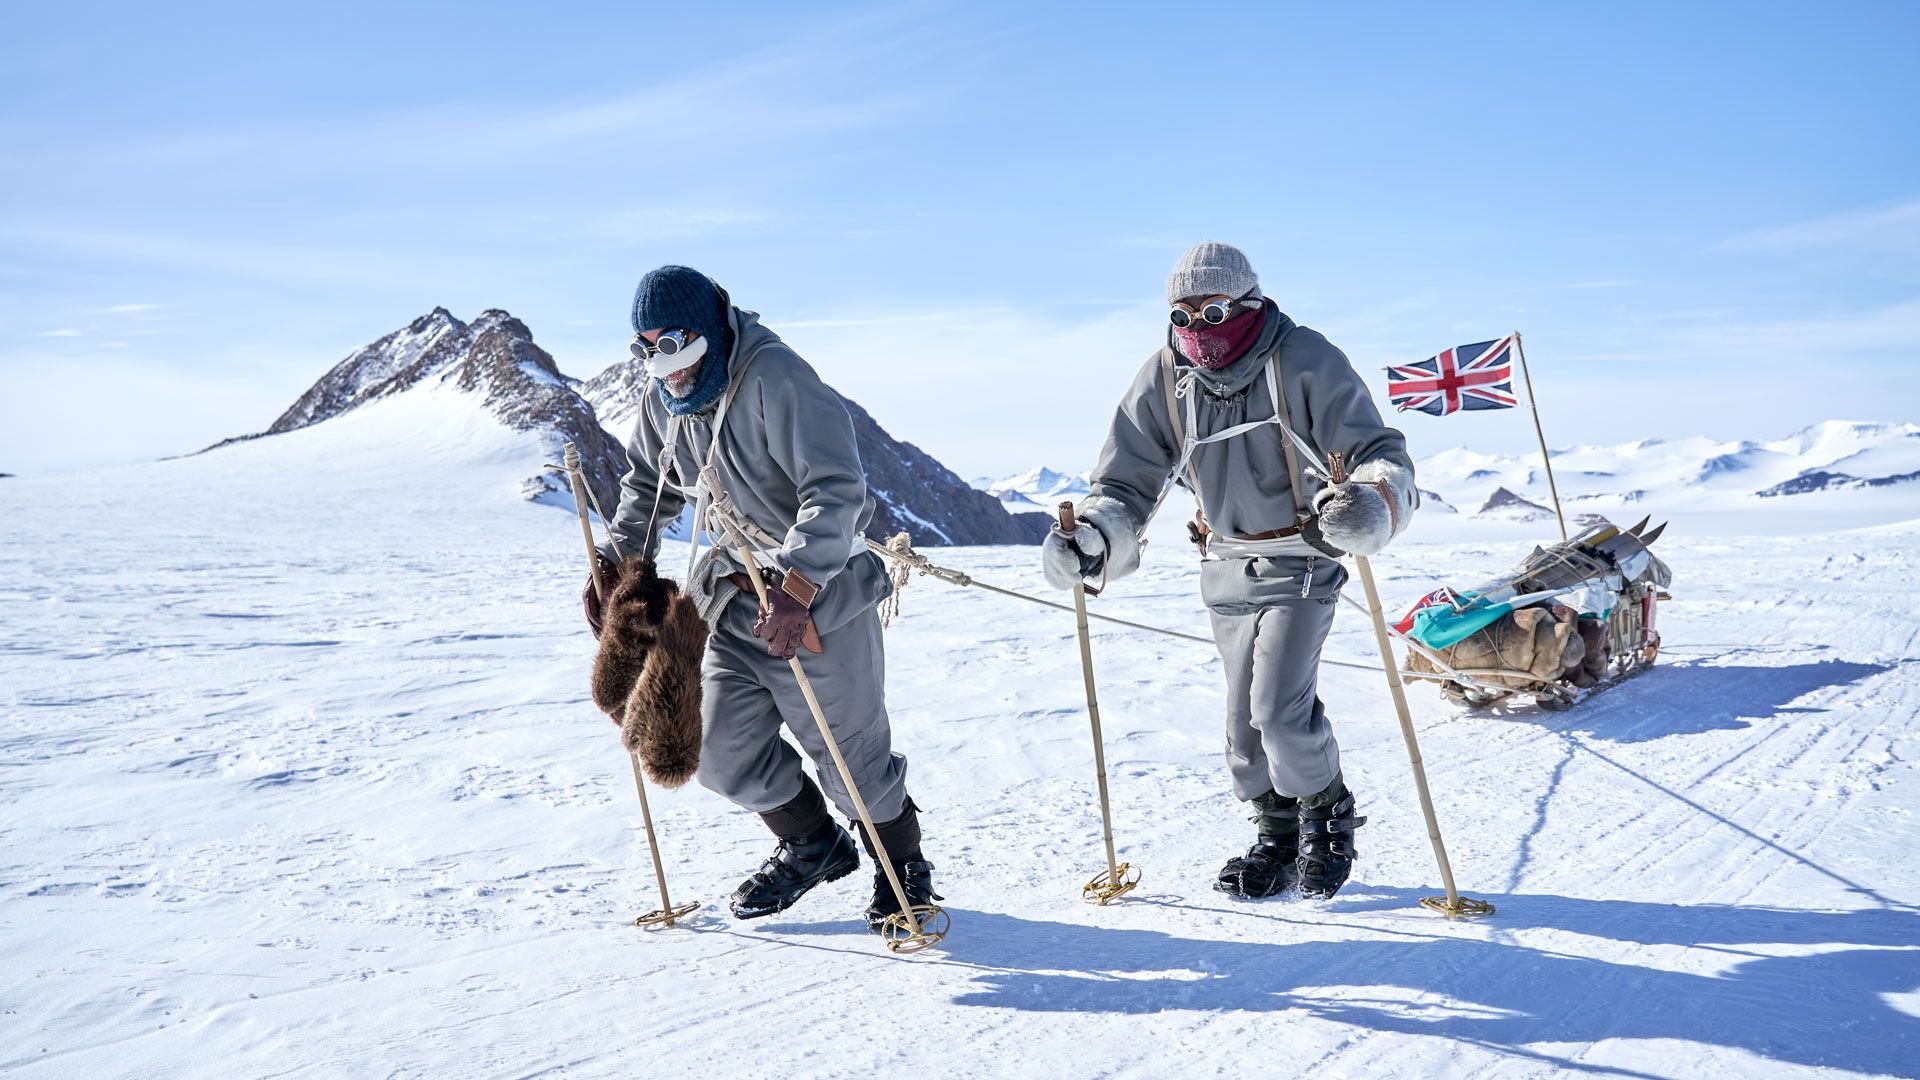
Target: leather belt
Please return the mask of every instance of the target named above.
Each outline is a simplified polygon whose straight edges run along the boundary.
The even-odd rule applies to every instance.
[[[1234,536],[1230,539],[1248,541],[1259,541],[1280,539],[1300,534],[1301,530],[1300,526],[1296,525],[1244,536]]]

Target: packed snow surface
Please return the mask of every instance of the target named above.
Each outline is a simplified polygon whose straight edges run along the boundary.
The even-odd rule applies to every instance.
[[[869,872],[821,888],[786,914],[743,924],[725,915],[726,896],[772,847],[758,819],[697,788],[651,792],[673,896],[705,905],[682,927],[649,933],[629,922],[658,903],[626,756],[585,690],[593,645],[577,609],[585,553],[569,507],[522,502],[517,483],[552,448],[431,399],[395,399],[316,427],[183,460],[0,487],[0,920],[0,1072],[16,1077],[411,1076],[1499,1076],[1747,1077],[1920,1074],[1920,787],[1911,764],[1920,753],[1920,524],[1894,488],[1797,496],[1879,525],[1838,531],[1796,512],[1769,535],[1700,530],[1677,504],[1659,549],[1677,574],[1657,667],[1566,712],[1460,713],[1425,686],[1408,690],[1458,883],[1499,910],[1487,921],[1449,923],[1416,905],[1441,889],[1382,674],[1329,666],[1321,683],[1364,814],[1355,880],[1333,901],[1236,903],[1210,890],[1214,870],[1251,839],[1221,762],[1219,661],[1191,642],[1100,626],[1094,638],[1121,856],[1145,869],[1139,892],[1106,909],[1083,904],[1079,886],[1103,865],[1085,704],[1071,616],[918,578],[888,636],[889,700],[953,931],[937,950],[892,957],[859,924]],[[1376,564],[1388,606],[1508,568],[1552,527],[1429,514]],[[1096,610],[1202,634],[1192,556],[1170,540],[1152,545],[1142,572],[1093,602]],[[1031,548],[931,551],[983,581],[1044,593]],[[1367,622],[1343,608],[1326,656],[1363,662],[1374,654]]]

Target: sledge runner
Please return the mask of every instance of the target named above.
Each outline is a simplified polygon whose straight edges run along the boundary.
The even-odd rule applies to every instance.
[[[804,668],[912,905],[935,899],[915,806],[906,789],[906,760],[893,751],[884,697],[884,651],[876,604],[891,592],[886,567],[862,542],[875,506],[867,491],[851,420],[837,395],[756,314],[733,305],[716,283],[692,269],[669,265],[642,278],[632,305],[633,351],[654,377],[627,447],[630,465],[611,527],[623,550],[650,561],[689,496],[751,538],[770,581],[770,608],[762,610],[733,545],[717,542],[687,571],[686,588],[711,628],[701,669],[700,784],[760,816],[779,841],[775,851],[731,896],[731,910],[741,920],[783,911],[816,885],[846,877],[861,862],[852,838],[831,816],[827,802],[857,824],[855,810],[787,661],[804,648]],[[879,869],[866,919],[876,932],[900,904]],[[779,734],[783,723],[815,763],[827,793],[805,774],[798,754]],[[584,596],[589,622],[600,635],[601,614],[591,583]],[[864,828],[855,828],[871,858],[875,847]]]
[[[1306,896],[1331,896],[1347,881],[1354,856],[1353,831],[1365,822],[1342,778],[1337,741],[1316,690],[1317,664],[1346,575],[1339,554],[1375,554],[1404,528],[1418,499],[1402,433],[1385,426],[1365,386],[1342,353],[1318,333],[1295,323],[1264,296],[1245,254],[1230,245],[1202,242],[1183,255],[1166,282],[1171,324],[1166,345],[1148,359],[1119,405],[1071,534],[1055,528],[1043,546],[1043,567],[1050,584],[1069,590],[1082,578],[1097,584],[1121,579],[1138,568],[1146,525],[1174,482],[1193,492],[1201,508],[1189,530],[1202,553],[1201,588],[1227,675],[1227,757],[1235,796],[1252,805],[1257,841],[1222,867],[1215,888],[1241,898],[1269,897],[1296,887]],[[1325,463],[1327,451],[1344,452],[1352,473],[1346,483],[1329,485],[1300,467]]]

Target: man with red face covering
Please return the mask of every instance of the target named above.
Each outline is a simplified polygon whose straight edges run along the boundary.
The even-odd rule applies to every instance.
[[[1296,890],[1307,896],[1329,897],[1347,881],[1354,856],[1353,831],[1365,822],[1342,778],[1338,745],[1317,692],[1317,666],[1346,574],[1339,555],[1376,553],[1404,528],[1418,499],[1402,433],[1388,427],[1346,357],[1320,334],[1297,324],[1266,298],[1244,253],[1229,245],[1203,242],[1185,253],[1167,280],[1170,328],[1166,345],[1149,358],[1119,405],[1072,533],[1055,528],[1042,550],[1048,581],[1066,590],[1081,580],[1114,582],[1138,568],[1145,526],[1174,483],[1191,491],[1202,509],[1193,528],[1201,551],[1201,588],[1227,675],[1227,756],[1235,795],[1252,806],[1257,842],[1222,868],[1215,888],[1240,898],[1262,898]],[[1351,476],[1338,486],[1324,479],[1327,451],[1344,452]]]

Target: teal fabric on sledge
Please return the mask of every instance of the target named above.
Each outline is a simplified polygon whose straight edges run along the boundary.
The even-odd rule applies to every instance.
[[[1466,610],[1456,611],[1452,606],[1441,604],[1420,609],[1414,615],[1410,637],[1431,649],[1439,650],[1447,648],[1467,638],[1513,610],[1511,604],[1501,603],[1478,607],[1467,606],[1479,601],[1478,594],[1462,593],[1459,598]]]

